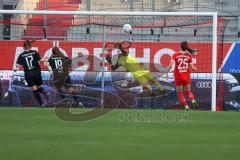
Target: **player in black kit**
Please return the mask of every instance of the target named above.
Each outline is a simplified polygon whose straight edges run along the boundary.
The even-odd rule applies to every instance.
[[[39,93],[41,93],[45,95],[48,100],[48,97],[46,92],[42,86],[43,83],[41,73],[40,63],[42,60],[38,52],[34,50],[31,50],[33,41],[26,40],[23,45],[24,51],[24,52],[19,55],[16,63],[19,65],[23,66],[24,69],[25,79],[28,85],[31,89],[33,93],[34,96],[40,105],[43,107],[45,106]]]
[[[52,50],[52,55],[49,59],[48,62],[52,72],[53,72],[53,75],[54,85],[60,94],[62,98],[65,98],[62,88],[63,87],[65,88],[68,94],[72,95],[72,97],[78,104],[78,99],[76,95],[75,91],[73,87],[73,83],[72,82],[69,74],[69,70],[72,64],[72,60],[65,56],[64,55],[59,49],[58,47],[53,47]]]

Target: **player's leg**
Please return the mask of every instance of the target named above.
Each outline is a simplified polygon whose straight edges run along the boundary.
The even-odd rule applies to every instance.
[[[64,93],[61,87],[59,87],[55,86],[57,90],[57,91],[60,95],[63,100],[65,97]]]
[[[48,94],[45,90],[42,85],[43,85],[42,76],[41,77],[41,72],[37,73],[36,74],[34,77],[34,80],[37,87],[37,91],[42,94],[44,94],[48,102],[49,99]]]
[[[163,87],[162,86],[154,76],[152,73],[149,72],[143,76],[150,82],[156,86],[160,92],[163,92]]]
[[[53,79],[54,85],[57,90],[58,93],[61,97],[63,100],[65,98],[64,91],[63,92],[62,88],[64,85],[64,80],[63,79],[58,77],[59,76],[53,75]]]
[[[197,109],[198,107],[198,103],[197,103],[193,94],[191,90],[191,84],[188,84],[184,86],[185,90],[185,92],[187,96],[191,102],[193,106],[194,109]]]
[[[196,101],[192,92],[191,91],[191,77],[189,73],[187,76],[186,74],[184,81],[183,80],[184,88],[185,92],[188,98],[191,102],[193,106],[194,109],[197,109],[198,105]]]
[[[44,104],[40,95],[38,91],[37,90],[37,86],[35,85],[30,87],[34,96],[42,108],[43,106],[44,108]]]
[[[69,75],[67,76],[66,77],[64,82],[64,86],[67,92],[72,98],[76,103],[77,105],[79,102],[79,100],[77,99],[79,99],[76,92],[75,91],[74,87],[73,89],[73,84]]]
[[[38,91],[37,92],[37,87],[34,80],[34,75],[33,75],[30,73],[26,74],[25,72],[25,79],[29,87],[30,87],[35,98],[37,100],[40,105],[40,106],[44,107],[44,104],[40,95]]]
[[[45,90],[41,84],[40,86],[38,82],[37,87],[37,91],[45,96],[46,100],[48,101],[49,100],[49,96],[47,92]]]
[[[47,95],[47,93],[43,87],[43,86],[38,84],[37,87],[38,92],[44,94],[46,97]]]
[[[62,100],[59,102],[65,101],[66,103],[66,107],[68,106],[72,106],[72,100],[68,98],[69,91],[67,90],[65,85],[65,81],[64,78],[55,79],[59,77],[58,76],[54,76],[54,85],[57,90],[58,94],[61,96]],[[65,93],[64,92],[62,88],[64,87],[65,88],[67,92],[67,94]]]
[[[136,81],[137,79],[138,84],[142,85],[144,90],[147,90],[152,96],[156,96],[155,95],[153,92],[151,85],[149,84],[147,79],[143,76],[138,76],[140,77],[135,77]]]
[[[65,88],[68,94],[70,94],[72,98],[76,101],[77,101],[77,95],[76,97],[77,93],[75,91],[75,89],[71,86],[72,87],[67,86],[69,87],[65,86]]]
[[[77,93],[76,93],[74,88],[72,87],[68,87],[70,88],[66,88],[66,89],[69,94],[70,96],[71,94],[72,99],[76,102],[74,103],[78,105],[78,107],[84,107],[84,106],[80,100],[79,102],[79,98]]]
[[[188,111],[189,109],[189,107],[183,93],[183,87],[182,80],[176,77],[175,76],[175,81],[176,89],[178,94],[178,98],[181,104],[185,109],[186,110]]]
[[[147,83],[141,86],[143,86],[143,89],[147,90],[152,96],[156,96],[155,95],[152,90],[152,88],[150,84]]]

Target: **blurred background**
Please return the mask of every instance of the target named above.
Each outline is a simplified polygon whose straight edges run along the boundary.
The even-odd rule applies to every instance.
[[[206,106],[210,110],[211,94],[211,83],[212,51],[211,45],[212,41],[212,29],[213,23],[211,16],[114,16],[65,15],[64,15],[0,14],[0,48],[1,52],[0,67],[1,70],[12,70],[14,64],[14,60],[21,51],[22,40],[29,39],[41,40],[34,44],[43,57],[51,55],[51,50],[52,46],[60,46],[71,57],[76,59],[76,64],[75,71],[80,72],[85,72],[87,67],[81,66],[83,62],[79,63],[78,53],[85,51],[88,55],[102,59],[101,53],[103,44],[108,41],[112,41],[133,40],[133,45],[130,51],[132,55],[137,57],[140,62],[152,67],[157,63],[167,65],[170,61],[172,52],[179,50],[179,42],[187,40],[193,48],[198,48],[200,54],[194,59],[198,66],[198,73],[192,76],[193,82],[193,90],[198,95],[198,99],[202,101],[202,106]],[[66,11],[137,11],[141,12],[145,11],[160,12],[218,12],[218,53],[217,58],[218,76],[217,95],[220,110],[229,108],[234,109],[240,109],[240,73],[240,67],[238,62],[240,46],[238,42],[240,37],[240,0],[0,0],[0,9],[7,10],[37,10]],[[90,59],[92,67],[86,72],[100,73],[102,68],[101,62],[98,64]],[[127,23],[133,26],[133,33],[128,34],[122,31],[122,26]],[[105,81],[105,90],[112,92],[110,74]],[[99,89],[103,87],[103,79],[98,78],[94,87]],[[169,102],[173,100],[174,104],[166,103],[166,106],[176,106],[176,92],[170,98]],[[104,72],[109,72],[109,65],[105,64],[105,68]],[[9,102],[17,102],[8,98],[8,102],[3,105],[9,105]],[[46,84],[49,78],[46,73],[44,77]],[[7,85],[2,82],[2,86],[6,88],[0,90],[7,90]],[[11,97],[3,92],[1,97]],[[149,106],[161,106],[157,103],[155,105],[149,103]],[[42,65],[42,70],[46,71],[48,69]],[[168,82],[172,87],[174,82]],[[78,74],[75,81],[79,80]],[[100,93],[97,98],[101,98]],[[140,106],[144,106],[142,102]],[[86,82],[87,80],[81,77]],[[161,54],[166,56],[159,56]]]
[[[176,12],[184,11],[205,12],[211,11],[218,12],[219,18],[222,18],[224,21],[224,30],[220,30],[224,33],[224,41],[229,42],[234,42],[239,40],[240,36],[240,4],[239,0],[0,0],[0,9],[12,10],[16,9],[21,10],[71,10],[75,11],[79,10],[84,11],[145,11],[153,11]],[[0,39],[20,39],[24,32],[24,28],[17,31],[11,32],[11,28],[10,25],[5,23],[0,26]],[[78,26],[68,28],[68,34],[63,38],[68,39],[78,39],[76,35],[76,29],[80,35]],[[89,25],[83,30],[89,34],[84,36],[79,37],[82,39],[89,39],[94,33],[94,26]],[[31,17],[25,15],[21,15],[23,16],[18,18],[22,19],[21,23],[27,23]],[[4,21],[9,21],[12,15],[4,15],[0,18]],[[165,34],[171,33],[166,30],[164,33]],[[47,20],[45,20],[46,25],[48,24]],[[148,30],[143,32],[149,32]],[[165,38],[162,35],[161,38]]]

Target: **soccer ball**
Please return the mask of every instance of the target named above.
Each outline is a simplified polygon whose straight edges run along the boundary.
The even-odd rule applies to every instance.
[[[123,27],[123,31],[127,33],[133,32],[132,31],[132,26],[129,24],[125,24]]]

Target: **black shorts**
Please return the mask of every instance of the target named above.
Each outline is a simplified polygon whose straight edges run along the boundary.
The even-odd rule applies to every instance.
[[[38,86],[41,86],[43,83],[41,73],[41,71],[30,71],[32,72],[25,73],[25,79],[29,87],[36,86],[34,85]]]
[[[56,79],[58,78],[55,79],[54,77],[54,84],[57,89],[58,89],[64,86],[66,89],[70,88],[74,85],[73,84],[69,75],[63,77],[61,78]]]

